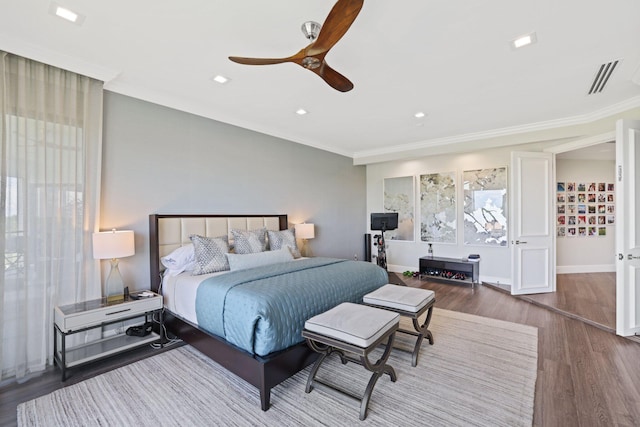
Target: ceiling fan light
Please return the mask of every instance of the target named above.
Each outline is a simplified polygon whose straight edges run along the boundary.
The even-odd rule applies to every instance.
[[[305,109],[301,108],[300,107],[297,111],[296,109],[296,114],[301,115],[299,116],[306,115],[308,113]]]
[[[316,39],[319,33],[321,28],[320,24],[314,21],[307,21],[302,24],[301,29],[303,33],[306,38],[312,41]]]

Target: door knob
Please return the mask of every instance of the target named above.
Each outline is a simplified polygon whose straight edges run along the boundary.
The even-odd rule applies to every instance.
[[[514,243],[519,244],[524,244],[528,243],[526,241],[522,241],[516,240],[516,242]]]
[[[633,256],[632,254],[628,254],[628,260],[636,259],[640,259],[640,256]]]

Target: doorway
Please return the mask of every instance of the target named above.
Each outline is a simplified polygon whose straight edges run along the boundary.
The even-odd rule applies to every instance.
[[[616,223],[615,194],[615,137],[611,134],[611,140],[590,145],[562,152],[556,154],[556,179],[557,183],[556,218],[556,293],[529,295],[531,302],[544,305],[567,316],[577,318],[605,330],[616,333],[616,297],[615,232]]]

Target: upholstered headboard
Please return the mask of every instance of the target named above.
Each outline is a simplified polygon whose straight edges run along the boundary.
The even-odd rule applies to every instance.
[[[209,237],[228,236],[232,242],[231,229],[246,230],[252,230],[264,227],[270,230],[285,230],[288,226],[287,215],[206,215],[150,214],[149,222],[151,290],[158,292],[160,285],[163,267],[159,259],[179,247],[191,243],[189,236],[196,234]]]

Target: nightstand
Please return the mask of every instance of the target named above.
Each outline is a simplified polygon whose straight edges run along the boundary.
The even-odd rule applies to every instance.
[[[154,293],[146,297],[141,297],[142,292],[134,292],[126,300],[108,303],[106,298],[99,299],[55,307],[54,312],[54,362],[62,369],[62,381],[66,380],[67,369],[85,364],[147,344],[158,342],[162,345],[163,341],[163,300],[162,296]],[[104,326],[137,318],[144,318],[145,323],[150,321],[154,314],[158,315],[160,326],[160,334],[153,332],[146,336],[130,336],[125,333],[118,333],[68,348],[66,340],[71,335],[90,330],[100,328]]]

